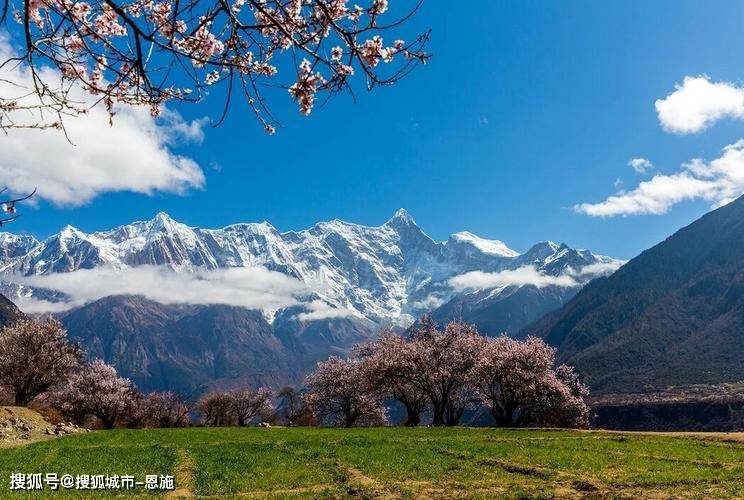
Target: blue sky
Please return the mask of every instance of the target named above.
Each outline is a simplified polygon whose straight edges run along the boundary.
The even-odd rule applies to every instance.
[[[645,179],[626,164],[634,156],[650,159],[660,174],[677,172],[681,163],[697,157],[711,160],[720,156],[722,148],[744,137],[744,121],[724,118],[701,134],[671,134],[661,127],[653,102],[670,94],[685,76],[708,75],[712,81],[739,83],[744,79],[744,4],[737,2],[611,2],[573,1],[465,2],[462,8],[443,7],[445,1],[427,0],[410,31],[432,27],[431,62],[397,85],[369,93],[359,92],[356,103],[343,94],[306,118],[299,116],[293,103],[281,94],[272,104],[283,125],[273,137],[264,134],[246,109],[237,103],[220,128],[205,127],[202,143],[174,145],[174,152],[192,158],[204,170],[206,185],[183,195],[106,193],[77,208],[59,207],[43,202],[11,227],[45,237],[69,223],[89,232],[149,217],[162,210],[191,225],[216,228],[235,222],[268,220],[280,230],[301,229],[320,221],[336,218],[371,225],[382,224],[397,208],[405,207],[429,235],[440,240],[457,231],[468,230],[486,238],[500,239],[519,252],[538,240],[550,239],[621,258],[630,258],[708,211],[712,203],[702,200],[677,203],[665,214],[602,218],[578,213],[570,207],[582,202],[600,202],[619,189],[631,189]],[[222,102],[218,90],[205,103],[176,108],[187,119],[219,115]],[[55,168],[55,158],[48,158],[49,168]]]

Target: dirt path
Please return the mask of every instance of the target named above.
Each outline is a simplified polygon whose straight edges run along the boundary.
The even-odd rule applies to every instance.
[[[176,489],[167,493],[165,498],[194,498],[193,486],[195,473],[195,468],[192,455],[186,449],[178,449],[178,462],[174,473],[174,477]]]
[[[350,486],[348,493],[352,496],[356,496],[371,497],[377,499],[386,499],[386,500],[403,498],[400,494],[390,490],[382,483],[371,477],[366,475],[361,471],[348,465],[336,464]]]
[[[305,495],[318,497],[318,495],[326,491],[336,491],[340,482],[346,490],[344,497],[352,497],[371,498],[381,500],[401,499],[402,495],[389,489],[381,482],[365,474],[360,470],[341,463],[337,462],[328,465],[334,470],[336,478],[336,484],[319,484],[287,489],[281,489],[261,491],[257,490],[242,492],[235,495],[244,498],[271,498],[286,495]]]
[[[744,443],[744,432],[673,432],[651,431],[625,431],[603,430],[589,430],[583,432],[594,433],[605,433],[627,435],[670,437],[677,437],[690,438],[702,440],[716,440],[730,442],[737,442]]]
[[[258,490],[254,491],[238,493],[234,495],[241,498],[257,498],[255,499],[272,498],[277,496],[302,495],[315,495],[317,499],[317,495],[333,488],[333,485],[325,485],[321,484],[310,486],[286,489],[268,490],[264,491]]]

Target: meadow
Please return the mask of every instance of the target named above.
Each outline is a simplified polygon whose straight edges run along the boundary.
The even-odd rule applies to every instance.
[[[355,429],[281,428],[190,428],[172,429],[100,431],[38,442],[30,445],[0,449],[0,474],[4,483],[2,498],[36,496],[101,498],[117,495],[112,491],[9,492],[8,483],[12,472],[72,474],[130,474],[142,479],[147,474],[173,474],[176,491],[152,493],[141,488],[117,494],[123,497],[163,495],[172,497],[325,498],[428,498],[641,497],[744,498],[744,443],[733,435],[720,437],[553,430],[502,430],[482,428],[389,428]]]

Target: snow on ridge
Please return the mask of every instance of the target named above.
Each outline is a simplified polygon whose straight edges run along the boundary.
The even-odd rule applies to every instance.
[[[237,267],[262,267],[288,275],[301,281],[329,305],[375,321],[398,320],[425,313],[434,296],[438,302],[446,301],[458,292],[448,285],[450,278],[473,271],[496,272],[521,266],[524,258],[501,241],[484,239],[468,232],[454,233],[447,242],[435,242],[418,227],[408,212],[400,210],[382,226],[370,227],[337,220],[322,222],[304,230],[280,232],[267,222],[231,224],[220,229],[193,228],[174,220],[162,212],[151,219],[88,234],[73,228],[65,228],[62,232],[34,245],[27,253],[16,257],[2,251],[12,238],[0,238],[0,270],[7,285],[0,290],[7,293],[20,293],[12,281],[12,273],[31,276],[107,266],[122,269],[144,265],[166,266],[178,272]],[[538,267],[552,263],[560,253],[570,249],[550,242],[536,257]],[[581,265],[606,262],[599,257],[571,251]]]
[[[450,236],[452,240],[469,244],[482,252],[487,254],[508,257],[515,257],[519,255],[519,253],[511,249],[503,242],[499,240],[493,240],[481,238],[472,233],[465,231],[461,232],[455,233]]]

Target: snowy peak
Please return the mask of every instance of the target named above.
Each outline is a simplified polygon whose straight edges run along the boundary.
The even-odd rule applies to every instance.
[[[481,238],[469,232],[465,231],[451,235],[446,244],[451,245],[457,245],[459,244],[472,246],[475,249],[485,254],[509,258],[518,256],[519,253],[511,249],[504,243],[498,240],[490,240]]]
[[[162,234],[181,235],[187,234],[189,235],[193,234],[193,229],[186,225],[176,221],[170,217],[166,212],[158,212],[151,220],[133,223],[122,228],[136,229],[138,233],[144,236],[155,237]],[[103,234],[108,234],[111,232],[104,232]],[[128,233],[132,234],[132,230]]]
[[[534,245],[526,252],[515,259],[522,266],[530,266],[545,274],[553,276],[571,275],[583,282],[587,281],[595,277],[608,274],[620,267],[625,262],[613,258],[595,254],[587,250],[575,250],[564,243],[559,244],[551,241],[544,241]]]
[[[3,232],[0,235],[0,259],[7,260],[19,257],[28,253],[33,248],[39,245],[39,241],[34,237],[30,235],[16,235],[11,233]]]
[[[528,251],[523,254],[523,258],[526,260],[542,260],[560,251],[562,245],[548,240],[546,241],[539,242],[532,246]]]
[[[163,211],[160,211],[153,217],[152,222],[165,223],[169,222],[174,220],[170,217],[170,215]]]
[[[306,230],[279,232],[268,222],[235,224],[219,229],[193,228],[175,220],[162,211],[147,221],[135,222],[106,231],[86,233],[70,226],[44,241],[4,233],[0,240],[0,271],[5,273],[6,291],[19,289],[12,284],[13,274],[42,275],[106,266],[122,269],[144,265],[167,266],[179,272],[237,267],[263,267],[286,274],[304,283],[314,295],[332,307],[346,310],[376,322],[406,320],[429,311],[434,303],[449,299],[457,293],[449,283],[453,277],[474,271],[497,272],[531,265],[541,271],[558,275],[569,269],[613,260],[550,242],[540,243],[521,256],[501,241],[481,238],[469,232],[456,232],[445,242],[435,242],[418,227],[409,213],[402,209],[381,226],[370,227],[337,220],[321,222]],[[35,293],[27,288],[24,293]]]
[[[393,215],[386,223],[386,225],[393,226],[397,225],[416,226],[415,221],[408,211],[403,208],[399,208]]]

